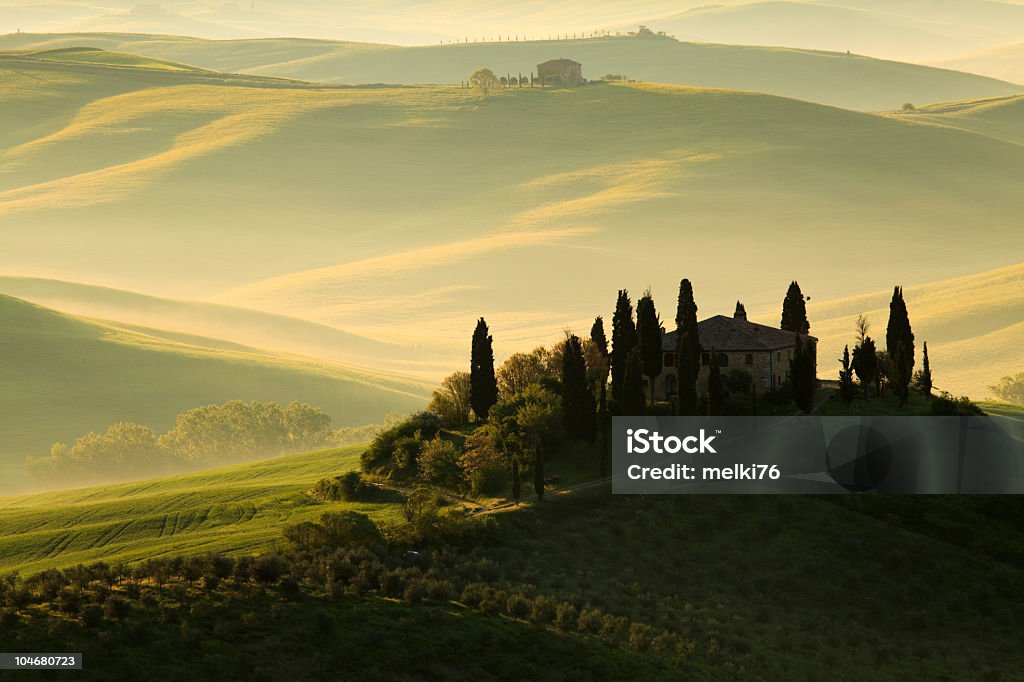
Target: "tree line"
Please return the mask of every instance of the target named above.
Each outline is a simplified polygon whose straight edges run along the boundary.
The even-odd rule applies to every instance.
[[[271,402],[249,402],[234,399],[223,404],[198,407],[178,415],[172,428],[159,436],[148,426],[126,422],[114,424],[103,433],[91,432],[80,437],[70,446],[62,442],[54,443],[49,457],[27,457],[26,464],[31,474],[45,484],[77,484],[173,473],[196,468],[306,451],[331,445],[335,434],[331,429],[331,419],[320,409],[296,401],[284,406]]]

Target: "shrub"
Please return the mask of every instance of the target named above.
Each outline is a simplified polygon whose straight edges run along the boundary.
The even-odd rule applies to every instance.
[[[955,397],[944,391],[931,402],[931,411],[934,416],[984,416],[985,412],[975,404],[966,396]]]
[[[272,584],[278,581],[283,574],[286,568],[283,561],[277,555],[268,555],[257,558],[253,566],[253,576],[260,584]]]
[[[545,595],[540,595],[534,599],[531,605],[530,620],[537,624],[549,624],[555,619],[557,606],[557,601],[552,597]]]
[[[378,434],[361,457],[361,464],[363,471],[381,474],[389,478],[409,478],[416,473],[416,460],[424,439],[431,440],[440,432],[441,422],[437,415],[427,412],[423,412],[412,416],[404,421]]]
[[[365,514],[352,511],[343,511],[323,514],[320,518],[320,524],[324,529],[328,544],[335,547],[349,546],[356,547],[371,547],[383,544],[383,537],[377,524]]]
[[[464,482],[462,469],[460,465],[460,454],[452,442],[437,436],[423,446],[419,456],[419,468],[421,478],[428,483],[450,489],[459,489],[463,487]]]
[[[123,598],[116,596],[111,596],[106,601],[103,607],[104,614],[108,619],[113,620],[120,621],[127,617],[130,612],[130,604]]]
[[[630,625],[629,634],[629,647],[637,651],[645,651],[650,647],[653,637],[653,631],[650,625],[642,623],[634,623]]]
[[[19,621],[19,616],[16,609],[12,608],[6,608],[0,611],[0,632],[6,632],[14,628]]]
[[[82,611],[81,617],[83,626],[86,628],[93,629],[98,627],[102,624],[103,618],[103,608],[96,604],[88,604]]]
[[[600,609],[593,607],[585,607],[580,612],[578,622],[578,628],[580,632],[591,634],[598,634],[601,630],[604,623],[604,617]]]
[[[577,609],[573,604],[566,602],[562,602],[555,608],[555,615],[554,624],[557,629],[564,632],[574,631],[578,625],[578,613]]]
[[[463,453],[460,458],[460,465],[465,472],[471,490],[474,494],[483,495],[498,495],[503,491],[508,479],[508,471],[506,460],[496,448],[493,439],[485,429],[480,429],[469,436],[466,440]]]

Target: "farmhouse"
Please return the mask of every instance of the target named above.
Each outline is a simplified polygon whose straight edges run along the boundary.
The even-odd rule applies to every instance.
[[[546,85],[577,86],[583,82],[581,64],[569,59],[561,58],[547,61],[537,66],[537,74],[541,84]]]
[[[711,352],[714,352],[723,378],[736,368],[751,375],[755,390],[760,393],[781,387],[788,377],[795,349],[796,335],[792,332],[748,321],[742,303],[738,303],[733,317],[719,315],[698,322],[698,331],[702,354],[701,368],[697,383],[699,394],[706,392]],[[657,400],[671,401],[677,394],[678,379],[675,354],[678,333],[673,331],[663,335],[662,343],[663,357],[663,371],[655,380],[654,393]],[[816,348],[817,338],[800,334],[803,344],[809,343]]]

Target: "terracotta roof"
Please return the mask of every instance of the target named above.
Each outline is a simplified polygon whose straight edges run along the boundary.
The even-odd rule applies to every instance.
[[[545,66],[559,64],[563,64],[568,63],[581,66],[580,63],[570,59],[562,58],[552,59],[541,63],[537,66]]]
[[[719,315],[698,322],[698,329],[702,350],[745,352],[768,351],[787,348],[795,345],[795,333],[751,322],[739,318]],[[662,345],[664,352],[674,351],[676,346],[677,332],[673,330],[663,335]],[[801,335],[804,340],[816,338],[806,335]]]

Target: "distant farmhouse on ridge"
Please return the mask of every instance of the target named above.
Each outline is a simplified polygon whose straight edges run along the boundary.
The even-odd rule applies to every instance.
[[[707,386],[710,361],[710,352],[714,352],[723,377],[732,369],[737,368],[751,375],[754,388],[766,391],[779,389],[789,377],[791,361],[795,353],[796,336],[793,332],[748,321],[743,305],[739,301],[733,317],[718,315],[698,322],[699,343],[703,350],[698,385]],[[654,394],[658,400],[671,401],[678,393],[678,378],[675,363],[678,332],[672,331],[662,336],[663,372],[655,379]],[[800,334],[802,342],[816,348],[817,339],[812,336]]]
[[[541,85],[577,86],[585,82],[582,75],[582,64],[570,59],[560,58],[550,60],[537,65],[537,74]]]

